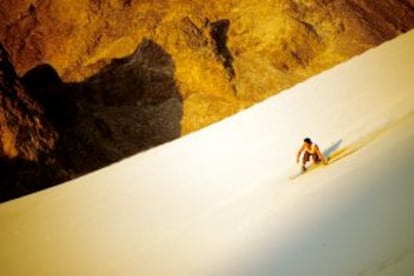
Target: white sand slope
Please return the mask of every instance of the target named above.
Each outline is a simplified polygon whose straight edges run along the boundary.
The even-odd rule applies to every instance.
[[[40,193],[0,205],[0,275],[299,275],[315,276],[366,275],[414,275],[414,45],[414,30],[365,54],[305,82],[281,94],[206,129],[128,159],[86,176]],[[297,150],[305,136],[311,136],[325,152],[336,148],[342,158],[328,166],[313,171],[291,181],[288,177],[294,163]]]

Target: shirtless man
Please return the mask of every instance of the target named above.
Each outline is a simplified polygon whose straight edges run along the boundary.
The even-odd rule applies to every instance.
[[[320,151],[318,146],[312,142],[310,138],[305,138],[302,146],[298,152],[297,155],[297,163],[299,163],[300,155],[301,157],[302,152],[304,152],[302,162],[302,170],[306,172],[306,168],[305,166],[308,161],[310,161],[310,157],[312,157],[314,163],[317,164],[321,162],[322,161],[324,165],[327,165],[328,163],[323,155]]]

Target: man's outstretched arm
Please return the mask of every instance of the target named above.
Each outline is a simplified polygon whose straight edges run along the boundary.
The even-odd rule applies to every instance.
[[[301,154],[303,151],[305,147],[305,145],[302,145],[302,146],[299,151],[298,150],[296,162],[299,163],[299,161]]]
[[[325,166],[326,165],[328,164],[328,163],[326,159],[322,153],[320,151],[318,146],[316,146],[316,151],[319,157]]]

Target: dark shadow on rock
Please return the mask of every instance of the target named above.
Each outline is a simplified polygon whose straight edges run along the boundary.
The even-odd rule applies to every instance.
[[[235,71],[233,65],[234,59],[230,51],[227,46],[228,35],[228,31],[230,26],[230,20],[225,19],[214,22],[211,23],[211,35],[216,43],[216,48],[219,55],[223,60],[223,65],[227,72],[230,80],[235,77]]]
[[[55,166],[40,166],[13,165],[15,175],[27,174],[27,179],[20,177],[16,179],[14,195],[18,196],[48,187],[103,167],[139,152],[180,137],[183,111],[182,99],[175,82],[175,64],[171,56],[152,40],[143,40],[133,54],[127,57],[113,60],[96,74],[79,83],[64,83],[51,65],[44,64],[32,69],[21,78],[24,86],[43,107],[46,115],[58,132],[59,138],[56,150],[57,161]],[[32,188],[30,180],[41,178],[47,183]],[[40,171],[52,170],[60,170],[60,173],[45,177]],[[0,164],[0,170],[9,170],[10,164]],[[32,183],[40,183],[36,180]]]
[[[64,126],[72,122],[77,113],[77,108],[70,86],[63,83],[58,74],[53,67],[47,64],[42,64],[32,69],[26,73],[22,79],[23,85],[29,90],[32,97],[44,107],[46,115],[53,124],[58,127]]]
[[[335,143],[333,144],[328,148],[323,151],[323,155],[329,160],[331,154],[335,152],[339,147],[342,144],[343,140],[344,139],[341,139],[339,140]]]
[[[43,157],[37,162],[25,160],[19,158],[11,160],[0,159],[0,174],[1,178],[0,187],[0,202],[6,201],[30,194],[40,190],[48,188],[64,181],[71,177],[53,158]]]

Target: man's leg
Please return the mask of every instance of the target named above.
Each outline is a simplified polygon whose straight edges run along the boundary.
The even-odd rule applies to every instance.
[[[321,160],[317,153],[313,153],[312,156],[313,161],[315,164],[319,164],[321,161]]]
[[[305,171],[307,170],[305,164],[306,166],[306,164],[310,159],[310,154],[307,152],[305,152],[303,156],[302,165],[302,171],[306,172]]]

